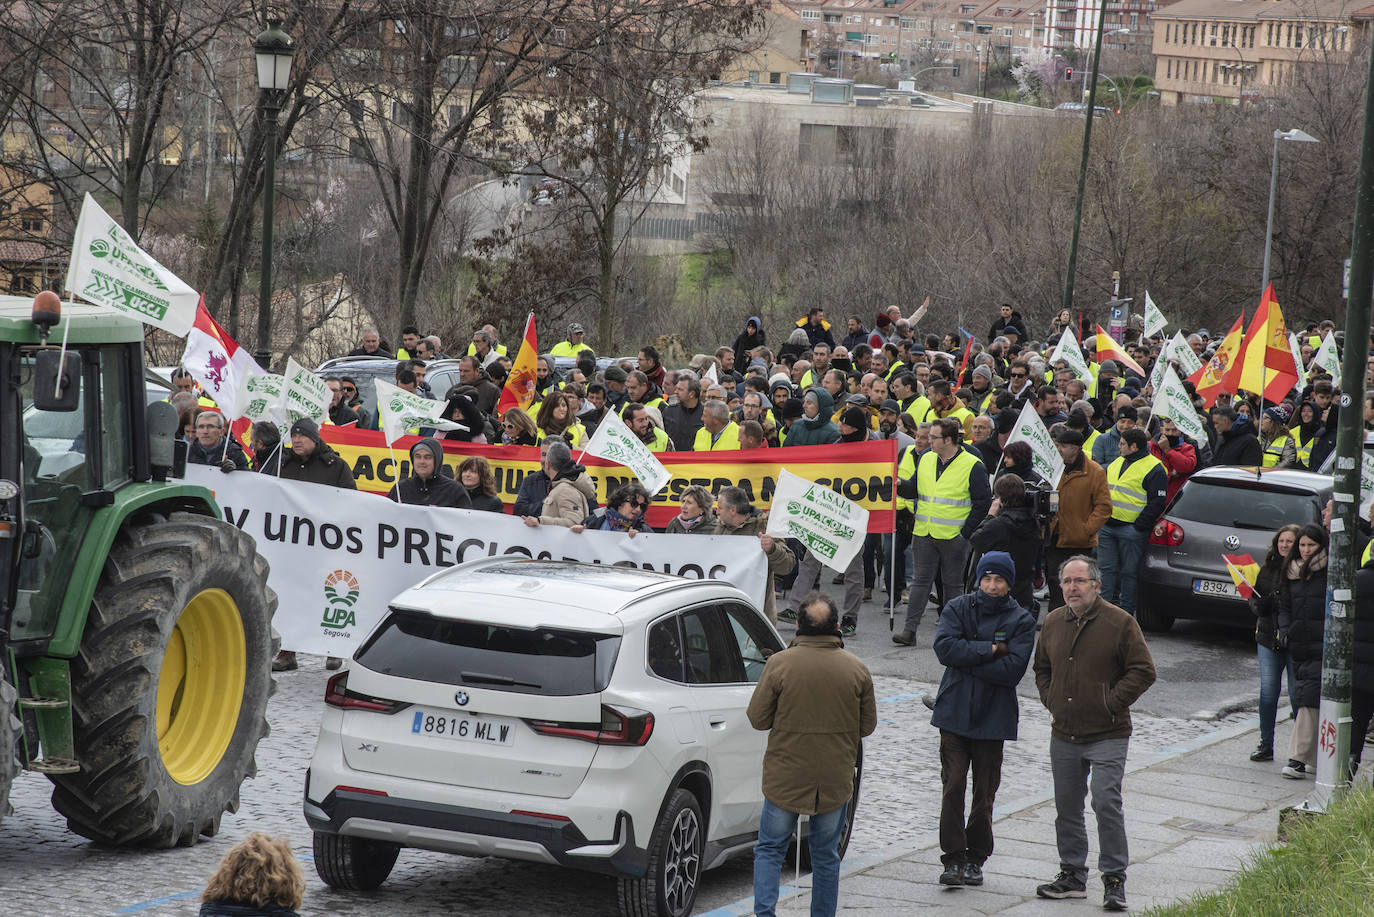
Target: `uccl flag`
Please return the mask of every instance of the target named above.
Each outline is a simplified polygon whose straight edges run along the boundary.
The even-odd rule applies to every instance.
[[[1243,311],[1208,361],[1188,378],[1204,400],[1204,407],[1210,408],[1224,390],[1234,393],[1240,366],[1240,352],[1242,339]]]
[[[497,414],[503,414],[512,407],[527,409],[534,402],[538,352],[534,312],[528,316],[522,342],[497,405]]]
[[[209,314],[202,298],[197,306],[195,320],[186,337],[186,345],[181,364],[220,407],[236,416],[235,408],[241,380],[248,375],[258,375],[265,372]]]
[[[666,468],[613,411],[608,411],[585,448],[584,452],[629,468],[643,484],[651,497],[657,494],[673,476]]]
[[[65,284],[68,293],[77,295],[90,302],[117,310],[180,337],[186,336],[195,321],[200,298],[198,293],[138,247],[129,234],[97,204],[91,195],[86,193],[74,237],[70,263]]]
[[[1288,339],[1288,333],[1279,305],[1274,299],[1272,283],[1264,292],[1259,309],[1252,320],[1243,344],[1236,386],[1248,392],[1262,394],[1263,399],[1275,403],[1280,402],[1299,381]]]

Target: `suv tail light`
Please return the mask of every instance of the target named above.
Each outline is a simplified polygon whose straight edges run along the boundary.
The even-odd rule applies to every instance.
[[[599,744],[643,746],[649,741],[654,729],[654,717],[652,713],[640,709],[606,704],[601,707],[602,716],[600,724],[565,723],[541,720],[527,720],[528,725],[537,732],[544,735],[569,737]]]
[[[324,699],[327,705],[347,709],[365,710],[393,714],[411,705],[406,703],[380,698],[376,698],[347,690],[347,680],[348,672],[344,671],[333,676],[328,680]]]
[[[1184,530],[1176,524],[1162,518],[1155,525],[1149,540],[1151,544],[1167,546],[1178,546],[1184,541]]]

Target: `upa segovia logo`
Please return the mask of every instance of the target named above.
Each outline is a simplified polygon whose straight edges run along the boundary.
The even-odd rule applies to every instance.
[[[360,595],[359,581],[349,570],[337,569],[328,574],[324,581],[323,590],[328,604],[324,610],[321,626],[329,630],[341,630],[356,626],[356,618],[353,609]]]

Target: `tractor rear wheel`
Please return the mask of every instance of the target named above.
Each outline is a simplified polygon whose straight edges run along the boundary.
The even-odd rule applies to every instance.
[[[271,666],[276,595],[267,586],[268,567],[248,535],[217,518],[187,513],[144,514],[126,521],[108,555],[92,603],[78,658],[72,662],[73,726],[79,773],[54,777],[53,804],[74,832],[101,843],[165,848],[194,845],[200,837],[216,834],[223,811],[237,811],[241,782],[256,774],[254,755],[259,741],[269,733],[265,712],[272,689]]]
[[[0,820],[12,812],[9,802],[10,788],[21,770],[22,724],[17,715],[17,691],[8,681],[3,666],[0,666]]]

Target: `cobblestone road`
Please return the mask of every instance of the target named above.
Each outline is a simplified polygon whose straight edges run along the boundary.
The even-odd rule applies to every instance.
[[[252,829],[287,835],[305,864],[309,885],[304,914],[415,917],[455,914],[596,917],[615,914],[613,880],[556,868],[494,859],[483,860],[406,850],[388,882],[375,894],[340,893],[323,886],[310,864],[311,836],[301,813],[301,789],[317,731],[326,675],[320,658],[302,656],[301,670],[278,676],[279,689],[268,711],[273,733],[258,750],[259,778],[245,784],[241,811],[224,819],[220,835],[188,850],[152,851],[103,849],[71,834],[49,803],[49,781],[32,773],[21,776],[12,794],[16,813],[0,823],[0,906],[5,917],[51,917],[138,914],[161,917],[196,914],[199,891],[225,851]],[[912,842],[935,831],[939,792],[937,735],[919,698],[930,682],[878,673],[879,727],[867,743],[865,781],[851,853],[867,853]],[[1008,747],[999,800],[1008,804],[1048,788],[1048,717],[1034,700],[1023,700],[1021,741]],[[1136,715],[1131,755],[1135,761],[1178,746],[1220,724],[1188,718],[1187,708],[1167,717]],[[747,854],[706,875],[698,904],[704,912],[750,894],[752,860]],[[851,642],[877,673],[893,669],[885,622],[865,640]],[[932,658],[911,668],[931,679],[937,670],[928,647],[906,652]],[[1244,666],[1243,646],[1218,652],[1227,665]]]

